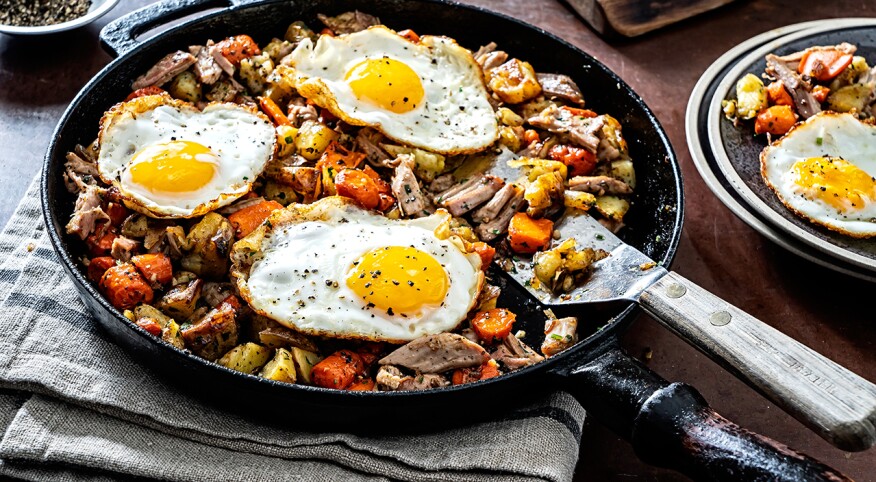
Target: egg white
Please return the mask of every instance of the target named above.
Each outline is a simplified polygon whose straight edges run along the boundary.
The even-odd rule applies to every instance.
[[[498,124],[489,101],[481,70],[470,52],[446,37],[422,36],[419,44],[408,41],[386,27],[376,26],[363,31],[336,37],[322,35],[315,43],[305,38],[284,61],[295,67],[295,86],[300,94],[312,100],[349,124],[374,126],[390,138],[405,144],[448,155],[476,152],[490,146],[498,137]],[[357,97],[345,79],[346,73],[364,60],[385,57],[401,61],[418,74],[425,93],[424,101],[410,112],[394,113]]]
[[[232,275],[237,279],[239,291],[252,308],[290,328],[307,333],[333,337],[405,342],[427,334],[437,334],[455,329],[473,306],[484,282],[478,255],[463,252],[451,239],[439,239],[434,231],[449,221],[449,214],[443,211],[431,216],[412,220],[392,220],[357,207],[345,198],[329,197],[307,206],[292,206],[292,211],[276,212],[267,225],[235,245],[232,252],[232,260],[239,265],[232,268]],[[422,306],[418,313],[393,313],[370,306],[346,285],[346,281],[353,262],[369,251],[390,246],[411,246],[428,253],[444,267],[450,285],[441,305]],[[241,274],[239,263],[248,257],[256,258]]]
[[[845,113],[822,112],[797,125],[783,137],[764,149],[761,154],[761,173],[766,183],[789,209],[812,222],[854,237],[865,237],[876,236],[876,199],[865,200],[865,205],[857,210],[844,213],[817,198],[805,196],[804,190],[796,182],[792,167],[798,161],[819,157],[841,158],[856,166],[871,176],[876,176],[876,127],[858,120],[854,115]]]
[[[192,217],[202,215],[232,202],[249,191],[253,182],[273,156],[276,146],[275,129],[267,118],[247,108],[236,104],[218,103],[210,104],[202,112],[190,104],[163,95],[142,97],[117,105],[103,116],[100,137],[100,149],[97,162],[100,176],[105,182],[117,187],[130,208],[154,217]],[[146,147],[174,141],[192,141],[209,148],[217,157],[216,173],[210,182],[196,191],[186,192],[155,191],[133,182],[129,170],[136,154]]]

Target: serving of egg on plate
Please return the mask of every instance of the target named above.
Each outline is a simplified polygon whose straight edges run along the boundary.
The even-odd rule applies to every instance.
[[[876,236],[876,150],[876,127],[861,121],[851,114],[845,113],[822,112],[797,125],[783,137],[765,148],[761,155],[761,173],[766,183],[786,206],[800,216],[829,229],[859,238]]]

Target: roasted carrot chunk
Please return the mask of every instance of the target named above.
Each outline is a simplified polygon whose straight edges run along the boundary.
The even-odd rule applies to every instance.
[[[502,339],[510,333],[517,316],[507,309],[501,308],[495,308],[493,309],[477,313],[471,322],[471,326],[478,338],[486,343],[490,343],[496,339]]]
[[[491,359],[478,367],[457,369],[452,373],[451,381],[453,385],[458,385],[496,377],[500,375],[497,362]]]
[[[90,255],[94,257],[104,256],[110,253],[113,243],[113,241],[118,237],[116,229],[112,227],[107,227],[105,224],[99,227],[90,235],[86,238],[85,242],[89,249]]]
[[[387,182],[383,180],[380,176],[374,169],[367,165],[366,164],[362,170],[366,174],[374,181],[377,186],[380,193],[384,194],[391,195],[392,193],[391,185]]]
[[[362,207],[368,209],[376,209],[380,203],[380,192],[374,180],[361,170],[351,169],[344,169],[337,174],[334,181],[336,190],[338,195],[350,198],[356,201]]]
[[[360,378],[352,383],[348,388],[348,390],[353,391],[373,391],[375,386],[375,381],[371,378]]]
[[[326,27],[327,28],[323,28],[320,32],[319,31],[320,35],[325,35],[333,37],[335,36],[335,34],[330,28]]]
[[[131,211],[121,204],[116,202],[108,202],[104,210],[110,218],[110,224],[118,228],[131,213]]]
[[[313,384],[321,387],[339,389],[346,389],[352,384],[357,375],[364,375],[364,363],[359,354],[349,350],[340,350],[325,358],[314,366],[311,373],[311,377]]]
[[[480,256],[482,265],[481,268],[483,270],[487,270],[492,261],[494,256],[496,252],[495,248],[484,242],[479,241],[472,243],[472,250]]]
[[[149,86],[134,91],[126,97],[125,102],[130,101],[139,97],[151,95],[158,95],[167,91],[159,87],[155,86]]]
[[[103,257],[96,257],[90,260],[87,270],[87,274],[89,279],[96,283],[99,283],[107,269],[117,264],[114,258],[107,256]]]
[[[142,318],[137,320],[135,324],[139,326],[154,336],[160,336],[162,332],[162,328],[156,320],[152,318]]]
[[[283,111],[273,100],[268,97],[258,97],[259,104],[263,112],[271,118],[275,125],[291,125],[291,122]]]
[[[553,222],[547,219],[533,219],[525,213],[517,213],[513,217],[509,225],[508,232],[509,241],[511,249],[517,253],[530,254],[534,253],[540,249],[547,247],[550,242],[553,228]]]
[[[823,103],[827,98],[830,92],[830,89],[821,85],[817,85],[813,87],[812,92],[811,92],[816,101]]]
[[[365,154],[348,150],[335,141],[332,141],[327,148],[317,163],[316,167],[321,171],[326,167],[334,169],[334,175],[345,169],[358,167],[365,158]]]
[[[404,29],[406,30],[399,31],[398,34],[399,35],[414,43],[419,43],[420,39],[419,35],[414,32],[413,30],[409,29]]]
[[[264,222],[274,210],[283,208],[283,206],[275,201],[265,201],[258,204],[246,207],[228,216],[228,219],[235,231],[235,235],[237,239],[243,238],[249,234]]]
[[[137,268],[147,281],[164,285],[171,282],[173,275],[171,260],[168,256],[162,253],[148,253],[142,255],[132,256],[131,261]]]
[[[597,162],[596,155],[586,149],[578,147],[566,145],[555,145],[550,149],[548,154],[551,159],[562,162],[568,167],[570,176],[583,176],[590,175],[595,169]]]
[[[803,56],[798,66],[798,72],[803,75],[807,75],[819,81],[823,82],[830,81],[839,74],[852,63],[853,55],[849,54],[837,49],[809,49]]]
[[[755,134],[769,133],[775,135],[784,135],[793,127],[797,120],[796,115],[790,106],[780,105],[775,105],[760,112],[757,116],[755,123]]]
[[[249,35],[239,35],[227,38],[215,44],[220,50],[221,54],[232,64],[236,66],[244,59],[260,54],[260,49],[254,40]]]
[[[784,105],[793,106],[794,104],[793,100],[789,93],[781,81],[774,81],[767,86],[767,95],[769,103],[773,105]]]
[[[121,309],[131,309],[139,303],[148,303],[152,302],[154,294],[152,289],[133,264],[125,263],[108,268],[100,280],[100,289],[114,307]]]
[[[532,129],[528,129],[524,131],[523,139],[526,144],[530,144],[534,142],[538,142],[540,139],[538,132]]]

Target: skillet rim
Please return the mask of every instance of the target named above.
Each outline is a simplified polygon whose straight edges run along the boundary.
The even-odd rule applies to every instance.
[[[207,22],[215,18],[232,16],[238,11],[271,4],[288,3],[283,0],[263,0],[259,1],[245,1],[188,20],[158,33],[125,52],[109,54],[117,56],[90,79],[80,90],[65,110],[53,132],[51,142],[44,157],[40,183],[42,213],[51,242],[65,269],[82,295],[86,292],[90,299],[98,304],[127,330],[146,340],[152,349],[161,351],[160,356],[177,357],[196,364],[199,369],[224,372],[238,378],[239,382],[253,383],[276,392],[286,390],[289,395],[324,397],[346,397],[350,400],[380,400],[390,398],[403,402],[418,400],[439,394],[450,396],[457,392],[465,391],[469,393],[482,392],[497,384],[587,360],[603,352],[605,347],[617,343],[619,336],[633,321],[640,308],[633,302],[606,321],[603,328],[585,338],[572,347],[542,362],[490,379],[467,384],[420,391],[346,391],[299,384],[287,384],[236,371],[197,356],[189,351],[179,349],[148,333],[142,328],[132,323],[107,301],[83,275],[71,253],[66,248],[62,235],[54,226],[63,227],[66,223],[58,219],[49,202],[49,182],[57,186],[58,180],[50,181],[50,166],[60,143],[61,132],[71,120],[73,112],[91,93],[95,86],[105,80],[109,73],[136,53],[150,48],[156,43],[197,23]],[[645,119],[663,146],[662,153],[671,172],[675,194],[675,214],[672,224],[672,234],[661,262],[664,267],[669,267],[676,255],[683,228],[684,201],[683,178],[677,156],[662,125],[638,93],[613,71],[582,49],[539,27],[502,13],[452,0],[414,0],[419,3],[436,5],[440,8],[454,8],[497,18],[528,34],[539,35],[547,38],[572,52],[591,68],[596,68],[618,84],[618,91],[627,95],[643,111]],[[86,305],[94,318],[98,317],[86,301]]]

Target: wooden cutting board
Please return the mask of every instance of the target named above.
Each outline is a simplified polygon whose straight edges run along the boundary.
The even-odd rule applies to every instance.
[[[626,37],[634,37],[707,11],[730,3],[736,0],[565,0],[576,11],[599,33],[610,36],[620,35]]]

